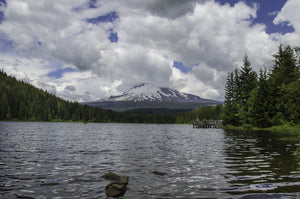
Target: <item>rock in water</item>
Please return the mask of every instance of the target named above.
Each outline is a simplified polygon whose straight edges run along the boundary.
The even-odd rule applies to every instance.
[[[127,185],[129,181],[129,177],[125,176],[121,176],[111,172],[110,172],[108,173],[107,173],[102,176],[104,179],[111,180],[111,182],[106,186],[105,191],[107,196],[110,197],[114,197],[114,198],[122,196],[126,193],[127,189]]]
[[[167,173],[166,172],[158,171],[152,171],[153,174],[163,176],[167,175]]]
[[[127,189],[127,184],[120,182],[112,182],[108,184],[105,189],[105,192],[108,197],[114,197],[114,198],[122,196],[126,193]]]
[[[120,178],[120,182],[126,184],[127,185],[129,181],[129,177],[125,176],[121,176]]]

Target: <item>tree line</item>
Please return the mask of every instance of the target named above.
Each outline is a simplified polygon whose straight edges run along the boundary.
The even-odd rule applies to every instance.
[[[299,56],[300,48],[293,48],[290,46],[279,45],[277,53],[272,57],[274,58],[273,65],[268,71],[266,68],[260,70],[258,75],[253,69],[249,59],[246,55],[243,60],[243,65],[240,69],[236,69],[228,74],[225,89],[225,94],[223,118],[225,124],[229,124],[237,126],[248,124],[258,127],[268,127],[287,124],[293,125],[300,124],[300,60]]]
[[[176,118],[176,123],[179,124],[190,124],[195,120],[197,119],[202,120],[206,119],[207,120],[211,119],[216,120],[222,120],[223,106],[220,104],[212,106],[205,106],[199,107],[195,109],[192,111],[184,113],[179,113]]]
[[[15,78],[7,75],[2,68],[0,72],[0,120],[32,121],[56,121],[89,122],[109,122],[132,123],[175,123],[176,119],[176,115],[152,114],[144,114],[120,112],[93,107],[74,102],[67,101],[57,97],[41,89],[39,89],[23,81],[19,81]]]

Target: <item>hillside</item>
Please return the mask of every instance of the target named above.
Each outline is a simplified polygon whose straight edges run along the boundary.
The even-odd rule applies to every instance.
[[[141,123],[173,123],[177,120],[175,116],[168,116],[157,114],[147,115],[149,114],[140,114],[122,113],[110,110],[104,110],[100,108],[83,105],[76,102],[72,102],[66,101],[51,94],[22,81],[18,81],[13,77],[8,76],[2,69],[0,72],[0,120],[33,121],[71,121],[108,122],[118,122]]]
[[[106,110],[102,110],[98,108],[93,108],[86,106],[81,105],[76,102],[69,102],[55,96],[22,81],[18,81],[13,77],[8,76],[4,71],[0,71],[0,120],[17,120],[28,121],[26,120],[35,121],[88,121],[93,120],[98,122],[102,122],[111,121],[113,118],[114,112]]]

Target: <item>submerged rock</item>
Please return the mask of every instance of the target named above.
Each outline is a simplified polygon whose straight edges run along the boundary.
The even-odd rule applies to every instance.
[[[117,174],[110,172],[108,173],[107,173],[102,176],[104,179],[111,180],[111,181],[105,188],[105,192],[108,197],[114,197],[114,198],[122,196],[126,193],[127,189],[127,185],[129,181],[129,177],[127,176],[121,176]]]
[[[158,171],[152,171],[153,174],[163,176],[167,175],[167,173],[166,172]]]
[[[35,198],[30,196],[26,196],[18,195],[16,193],[16,198],[21,199],[35,199]]]
[[[109,172],[105,174],[101,177],[107,180],[116,181],[120,181],[121,177],[121,176],[116,174],[112,172]]]

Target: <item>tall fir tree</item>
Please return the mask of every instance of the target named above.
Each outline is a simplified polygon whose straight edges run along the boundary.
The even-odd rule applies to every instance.
[[[283,45],[280,45],[277,54],[274,55],[274,65],[271,70],[269,79],[270,89],[269,91],[270,95],[269,115],[270,121],[273,125],[280,125],[284,123],[289,121],[287,118],[287,107],[285,103],[284,104],[285,98],[285,88],[289,86],[291,83],[299,81],[300,74],[299,69],[299,61],[297,61],[296,51],[289,46],[283,47]]]
[[[238,111],[236,101],[235,99],[236,95],[236,88],[235,75],[232,71],[231,73],[228,73],[226,85],[225,90],[224,110],[224,118],[223,116],[224,124],[240,125],[239,124]]]
[[[228,75],[227,80],[225,91],[225,101],[224,120],[226,124],[239,125],[246,123],[249,123],[249,114],[248,105],[247,101],[248,101],[251,95],[251,91],[256,88],[257,80],[257,76],[256,72],[252,69],[250,60],[246,54],[243,60],[243,65],[240,70],[236,69]]]
[[[269,96],[269,87],[267,79],[267,72],[265,68],[264,70],[260,70],[259,77],[257,84],[257,88],[253,89],[251,93],[251,96],[248,101],[249,113],[250,118],[249,119],[249,123],[253,124],[254,126],[261,127],[268,127],[271,125],[268,114],[269,110],[269,101],[270,103]]]
[[[239,90],[239,95],[237,100],[239,101],[240,105],[240,114],[241,122],[244,123],[249,123],[249,117],[248,106],[247,102],[249,99],[251,95],[251,91],[255,88],[256,88],[257,80],[257,73],[252,69],[250,60],[249,59],[247,55],[245,55],[243,61],[243,65],[241,68],[239,75],[239,85],[240,83]]]
[[[287,85],[292,82],[299,80],[300,75],[299,70],[299,61],[297,64],[296,50],[289,46],[284,47],[280,44],[277,54],[273,55],[274,59],[274,65],[271,71],[271,73],[270,78],[275,87],[279,87],[283,84]]]

